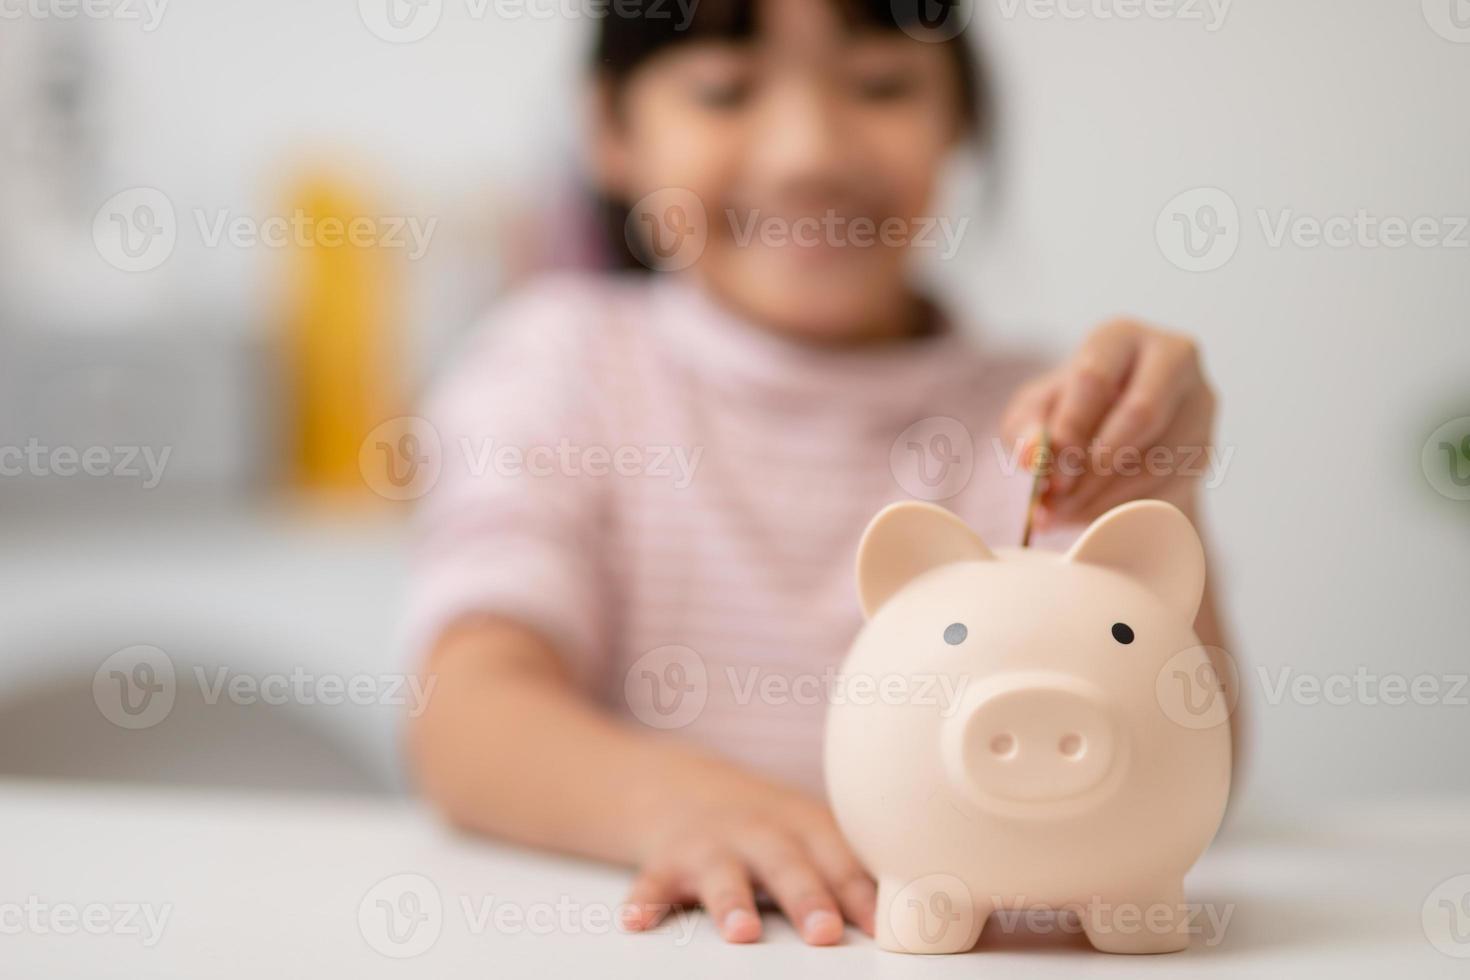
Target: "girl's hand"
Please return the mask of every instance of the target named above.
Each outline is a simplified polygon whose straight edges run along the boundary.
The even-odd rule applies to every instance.
[[[841,941],[844,918],[872,935],[876,900],[875,886],[850,851],[826,806],[796,792],[742,775],[711,792],[691,792],[653,824],[642,844],[641,870],[628,895],[623,921],[629,929],[640,930],[654,927],[674,905],[702,903],[726,942],[747,943],[760,939],[762,923],[756,911],[755,888],[764,888],[808,945],[831,945]]]
[[[1190,513],[1200,476],[1205,472],[1211,451],[1216,399],[1203,374],[1196,345],[1191,338],[1129,321],[1114,321],[1094,331],[1068,364],[1022,387],[1009,405],[1002,425],[1004,437],[1015,442],[1034,439],[1043,425],[1050,434],[1054,453],[1053,473],[1037,519],[1042,526],[1088,522],[1121,502],[1150,497],[1168,500]]]

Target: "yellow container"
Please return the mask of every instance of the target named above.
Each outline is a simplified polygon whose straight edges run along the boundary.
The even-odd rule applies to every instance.
[[[293,398],[290,416],[295,445],[294,482],[304,489],[367,494],[368,488],[359,467],[359,450],[365,437],[381,422],[401,413],[403,387],[401,373],[402,276],[397,257],[377,243],[377,234],[347,234],[357,220],[359,229],[379,227],[364,198],[343,181],[320,176],[302,183],[292,202],[291,213],[303,230],[292,243],[285,351]]]

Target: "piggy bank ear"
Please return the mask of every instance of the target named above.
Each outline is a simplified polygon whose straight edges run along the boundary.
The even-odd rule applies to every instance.
[[[1116,569],[1138,580],[1193,623],[1204,592],[1205,558],[1201,541],[1192,524],[1178,508],[1159,500],[1142,500],[1118,506],[1100,517],[1086,530],[1067,555],[1067,560]]]
[[[871,618],[892,595],[917,576],[940,565],[967,560],[988,560],[994,557],[981,538],[953,513],[935,505],[913,501],[893,504],[885,508],[870,522],[859,545],[857,571],[859,597],[865,617]]]

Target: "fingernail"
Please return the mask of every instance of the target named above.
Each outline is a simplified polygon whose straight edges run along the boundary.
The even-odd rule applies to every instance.
[[[817,910],[808,914],[802,924],[802,936],[808,943],[825,944],[835,942],[840,938],[842,930],[841,920],[834,913],[824,910]]]
[[[748,910],[736,908],[727,913],[721,925],[721,932],[726,940],[734,942],[747,942],[754,941],[759,936],[760,926],[759,919]]]

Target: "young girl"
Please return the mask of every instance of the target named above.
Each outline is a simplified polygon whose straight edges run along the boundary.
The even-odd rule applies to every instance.
[[[980,350],[910,283],[911,234],[932,224],[931,199],[946,156],[987,136],[986,93],[964,36],[946,40],[887,0],[702,0],[688,25],[662,11],[604,18],[593,64],[595,178],[616,209],[615,238],[652,265],[683,269],[548,279],[505,303],[425,409],[445,448],[444,473],[423,506],[424,538],[412,609],[439,687],[413,731],[414,759],[425,794],[455,823],[482,833],[638,867],[625,915],[628,928],[650,928],[671,903],[702,903],[729,942],[752,942],[762,933],[754,896],[766,892],[809,944],[837,943],[845,920],[872,933],[875,888],[844,842],[823,800],[820,759],[824,685],[861,624],[851,565],[865,522],[886,503],[917,494],[941,501],[995,544],[1019,541],[1031,481],[1010,450],[1045,425],[1057,450],[1209,446],[1215,405],[1189,338],[1121,320],[1100,327],[1066,364],[1041,373],[1002,351]],[[1063,536],[1116,504],[1142,496],[1168,499],[1195,514],[1194,479],[1096,466],[1059,472],[1044,502],[1043,526]],[[694,256],[667,263],[671,233],[697,234]],[[1197,628],[1205,644],[1220,643],[1208,597]],[[623,220],[640,200],[673,204]]]

